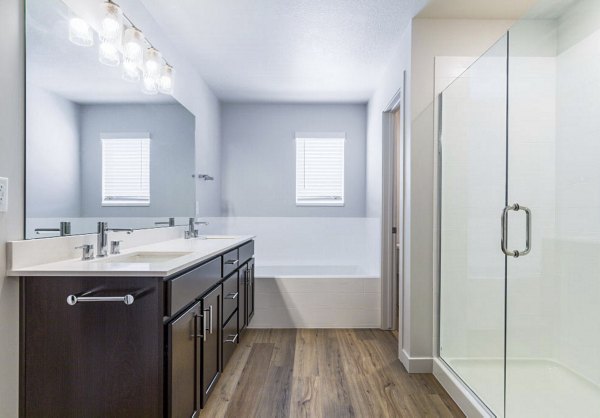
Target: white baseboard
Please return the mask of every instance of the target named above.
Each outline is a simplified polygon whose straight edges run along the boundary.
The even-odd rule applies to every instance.
[[[399,358],[406,370],[410,373],[432,373],[433,367],[433,359],[429,357],[410,357],[406,351],[403,348],[400,352]]]
[[[433,373],[436,378],[468,418],[491,418],[496,416],[463,384],[463,383],[445,363],[438,357],[433,360]]]

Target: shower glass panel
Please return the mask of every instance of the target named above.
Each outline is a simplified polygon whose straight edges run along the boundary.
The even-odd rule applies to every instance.
[[[508,39],[506,35],[439,95],[440,169],[441,232],[440,237],[440,356],[475,394],[498,416],[504,416],[504,375],[505,311],[505,258],[499,248],[499,213],[505,205],[506,187],[507,56]],[[459,59],[455,63],[457,68],[465,63]],[[452,61],[446,60],[444,65],[452,67]]]
[[[528,18],[519,22],[510,30],[508,142],[508,202],[527,206],[532,212],[531,252],[526,256],[507,258],[506,417],[600,417],[600,0],[565,1],[547,0],[539,2]],[[509,248],[520,250],[525,247],[525,213],[512,211],[509,218]]]

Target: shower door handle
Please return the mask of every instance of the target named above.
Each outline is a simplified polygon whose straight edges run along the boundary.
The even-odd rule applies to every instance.
[[[529,208],[522,206],[517,203],[517,204],[510,205],[505,207],[502,213],[501,220],[501,248],[504,254],[516,258],[529,254],[531,250],[531,237],[532,215],[531,211]],[[508,215],[509,211],[513,211],[517,212],[521,210],[525,211],[526,217],[526,249],[522,251],[516,250],[510,250],[507,248],[508,242]]]

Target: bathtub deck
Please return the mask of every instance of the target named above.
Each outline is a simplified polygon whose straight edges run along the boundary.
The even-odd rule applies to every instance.
[[[431,374],[408,374],[397,358],[397,339],[391,332],[376,330],[309,330],[283,329],[263,330],[249,329],[217,385],[213,394],[201,416],[210,417],[330,417],[460,417],[464,416],[456,405]]]

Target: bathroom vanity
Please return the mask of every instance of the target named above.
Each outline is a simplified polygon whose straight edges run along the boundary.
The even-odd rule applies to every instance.
[[[58,416],[63,417],[194,417],[199,415],[243,335],[243,331],[251,320],[254,312],[254,242],[252,237],[236,237],[232,239],[196,240],[176,240],[120,255],[89,261],[65,261],[13,272],[21,277],[20,324],[21,357],[20,362],[20,417]]]

